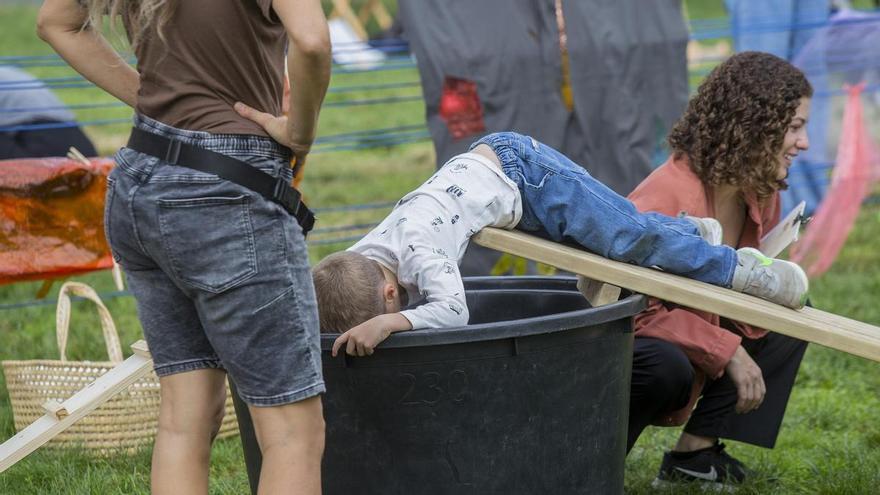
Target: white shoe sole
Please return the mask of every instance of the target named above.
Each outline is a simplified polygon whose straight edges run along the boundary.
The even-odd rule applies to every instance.
[[[789,261],[776,258],[769,258],[757,249],[753,248],[742,248],[737,251],[744,251],[757,253],[756,257],[760,259],[760,257],[768,258],[773,260],[773,263],[779,263],[785,265],[790,265],[794,267],[794,271],[804,288],[803,294],[801,300],[797,303],[800,305],[791,306],[779,303],[781,305],[795,309],[800,309],[804,307],[807,295],[809,291],[809,280],[804,271],[796,263]]]
[[[705,492],[720,493],[736,493],[737,489],[736,486],[719,482],[701,481],[677,482],[667,481],[656,478],[651,482],[651,487],[656,490],[670,491],[673,493],[684,486],[689,486],[696,485],[700,487],[701,491]]]

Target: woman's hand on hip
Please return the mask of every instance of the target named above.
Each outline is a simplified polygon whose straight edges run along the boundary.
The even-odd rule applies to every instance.
[[[269,113],[262,112],[241,102],[237,102],[234,106],[235,111],[241,116],[254,122],[264,129],[269,136],[280,144],[291,149],[298,164],[304,163],[305,159],[311,148],[312,139],[300,139],[296,138],[296,132],[291,130],[291,123],[286,115],[279,116],[275,116]]]

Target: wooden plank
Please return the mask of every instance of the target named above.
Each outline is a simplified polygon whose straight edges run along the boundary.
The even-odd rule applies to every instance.
[[[64,407],[60,402],[54,399],[49,399],[42,404],[42,408],[49,414],[50,414],[59,420],[69,415],[68,411]]]
[[[148,373],[152,368],[152,360],[138,355],[133,355],[60,404],[69,414],[59,420],[54,413],[49,412],[0,445],[0,473],[1,473],[63,431],[77,421]]]
[[[152,358],[150,351],[145,340],[138,340],[130,346],[134,354],[148,359]]]
[[[577,287],[579,291],[583,294],[592,307],[599,307],[614,302],[618,300],[621,292],[621,288],[582,276],[578,276]]]
[[[480,245],[545,263],[597,280],[693,308],[706,311],[793,337],[880,362],[880,327],[875,326],[812,308],[794,310],[742,293],[655,270],[618,262],[575,248],[514,231],[486,228],[472,239]]]

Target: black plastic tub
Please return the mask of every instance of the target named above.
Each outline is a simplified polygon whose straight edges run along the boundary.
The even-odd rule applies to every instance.
[[[632,349],[631,317],[644,308],[644,297],[632,294],[613,304],[593,309],[577,291],[574,279],[537,277],[480,277],[465,280],[471,319],[467,327],[397,333],[383,343],[371,357],[330,356],[329,350],[336,335],[322,335],[323,369],[328,392],[323,399],[327,435],[323,467],[324,494],[465,494],[622,493]],[[261,457],[248,412],[235,396],[248,474],[253,492],[258,481]]]

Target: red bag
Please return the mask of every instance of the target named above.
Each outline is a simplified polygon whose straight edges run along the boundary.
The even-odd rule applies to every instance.
[[[439,106],[439,116],[446,122],[448,130],[454,139],[458,139],[479,133],[485,132],[486,128],[483,118],[482,106],[477,91],[477,84],[473,81],[446,76]]]

